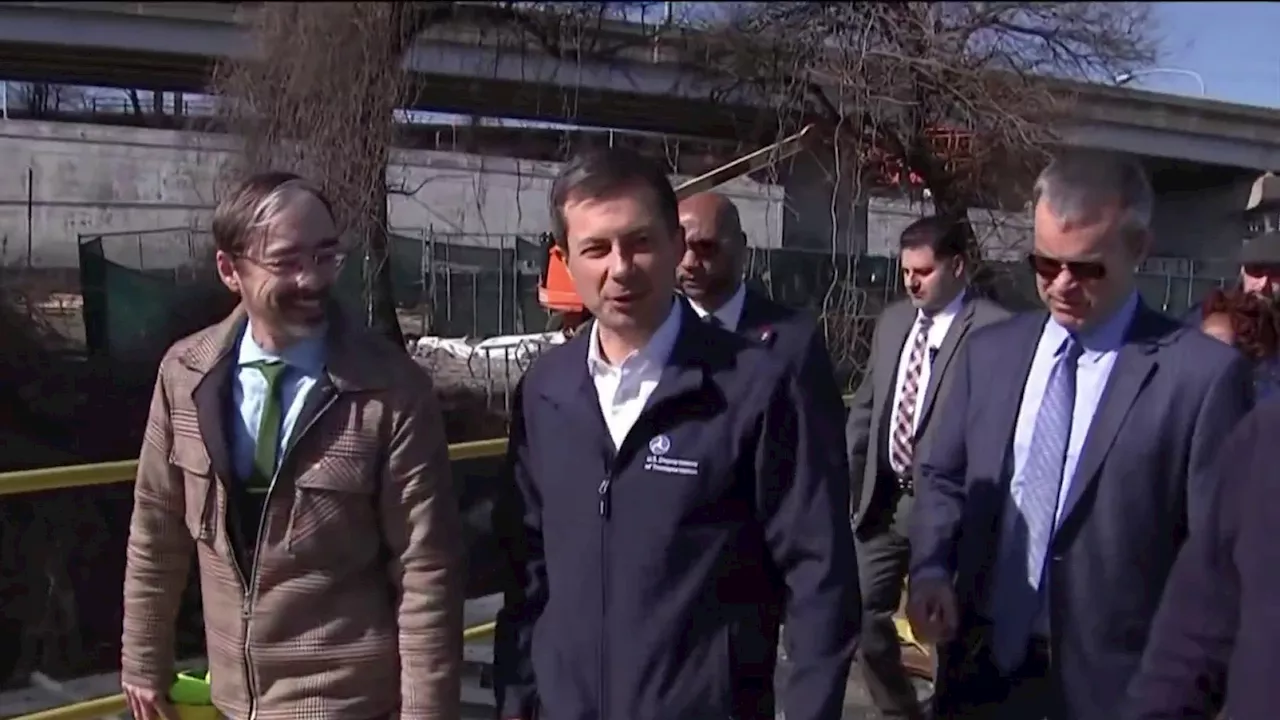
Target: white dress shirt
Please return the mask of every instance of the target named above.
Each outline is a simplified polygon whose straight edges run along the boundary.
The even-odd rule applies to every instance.
[[[962,308],[964,301],[964,293],[962,292],[946,306],[932,316],[932,323],[927,332],[926,343],[926,353],[917,384],[917,390],[913,412],[913,431],[918,428],[927,388],[931,377],[932,359],[944,341],[954,320]],[[907,375],[911,350],[916,333],[925,314],[922,310],[917,310],[916,318],[911,327],[901,350],[897,366],[892,403],[889,410],[891,423],[896,422],[897,409]],[[888,432],[887,436],[886,457],[893,457],[893,432]]]
[[[616,364],[611,364],[603,358],[599,347],[598,322],[592,322],[587,357],[588,369],[597,392],[602,413],[616,450],[620,448],[627,435],[638,419],[661,378],[662,371],[668,360],[679,333],[681,321],[680,301],[673,301],[668,316],[643,348],[633,352]]]
[[[732,332],[736,332],[743,312],[745,300],[745,284],[739,284],[737,290],[722,306],[713,313],[709,311],[696,302],[689,300],[690,304],[699,317],[703,319],[710,315],[714,315],[724,328]]]

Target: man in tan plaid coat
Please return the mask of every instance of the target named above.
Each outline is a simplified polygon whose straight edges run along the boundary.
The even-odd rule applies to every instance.
[[[175,623],[193,552],[198,558],[214,704],[227,718],[266,720],[357,720],[458,718],[464,578],[461,527],[451,482],[442,415],[429,378],[401,349],[342,318],[328,298],[344,255],[331,207],[320,191],[290,173],[264,173],[248,179],[216,209],[213,226],[218,274],[242,302],[227,320],[176,343],[161,361],[139,463],[125,577],[122,682],[132,713],[139,720],[173,717],[165,696],[173,675]]]

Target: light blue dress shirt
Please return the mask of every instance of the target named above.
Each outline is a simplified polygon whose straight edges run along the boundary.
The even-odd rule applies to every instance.
[[[277,354],[269,352],[260,347],[253,338],[250,326],[247,322],[239,342],[237,365],[233,387],[232,402],[237,411],[231,424],[230,443],[235,472],[242,481],[251,476],[253,465],[258,429],[268,390],[268,384],[261,371],[248,365],[263,360],[284,362],[287,366],[281,380],[282,426],[276,456],[277,466],[292,435],[308,394],[321,378],[324,371],[324,334],[323,330],[308,338],[297,342]]]
[[[1061,521],[1063,508],[1091,425],[1138,304],[1138,296],[1135,291],[1112,316],[1086,334],[1075,336],[1083,350],[1077,366],[1076,390],[1071,428],[1055,514],[1055,526]],[[1004,522],[1006,529],[1015,521],[1025,493],[1025,468],[1030,452],[1037,415],[1047,388],[1051,372],[1070,332],[1050,317],[1043,328],[1025,384],[1015,427],[1013,450],[1014,469],[1010,490],[1013,507],[1008,508]],[[1036,633],[1048,635],[1048,613],[1042,612],[1036,626]]]

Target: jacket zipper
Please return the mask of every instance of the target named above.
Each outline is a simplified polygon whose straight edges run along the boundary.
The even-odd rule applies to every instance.
[[[600,572],[601,580],[601,628],[599,645],[598,680],[599,686],[598,709],[598,719],[603,720],[607,717],[606,710],[608,706],[608,629],[607,625],[608,603],[609,565],[608,528],[611,511],[612,470],[610,467],[598,488],[599,512],[601,520],[600,542],[601,548]]]
[[[259,519],[250,574],[242,612],[242,620],[244,633],[243,654],[246,670],[246,680],[249,692],[249,720],[255,720],[257,708],[257,685],[256,670],[252,664],[251,641],[251,621],[256,593],[258,574],[263,538],[268,510],[277,479],[290,455],[291,451],[326,411],[336,402],[337,395],[330,396],[314,415],[294,436],[288,444],[270,481]]]

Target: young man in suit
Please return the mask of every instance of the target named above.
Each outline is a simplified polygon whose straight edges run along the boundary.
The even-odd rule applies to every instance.
[[[773,719],[772,708],[761,707],[756,677],[771,677],[775,637],[763,607],[779,596],[777,582],[783,582],[792,673],[784,694],[789,719],[816,720],[839,717],[857,628],[857,592],[848,522],[843,438],[817,394],[822,381],[772,354],[767,346],[709,326],[674,291],[676,270],[684,245],[674,191],[660,167],[630,150],[610,149],[584,155],[565,165],[551,189],[551,220],[575,288],[594,318],[588,329],[543,355],[526,374],[517,394],[509,450],[513,492],[502,499],[496,518],[514,573],[495,636],[495,686],[501,719],[574,718],[581,720],[696,718]]]
[[[747,287],[744,281],[747,241],[738,210],[730,198],[717,193],[705,192],[684,199],[679,205],[679,220],[685,235],[685,247],[676,274],[678,288],[703,322],[731,331],[771,349],[776,356],[793,365],[801,375],[814,379],[814,390],[827,422],[840,424],[844,413],[843,402],[821,331],[811,314],[788,308]],[[743,686],[758,694],[758,705],[764,713],[776,710],[775,677],[758,675],[743,678]],[[771,601],[761,605],[762,620],[775,636],[779,633],[785,588],[780,578],[775,584],[779,594]]]
[[[248,178],[216,208],[212,225],[219,278],[241,301],[226,320],[177,342],[161,361],[138,468],[125,578],[121,679],[132,716],[142,720],[174,717],[166,699],[174,668],[174,626],[193,554],[198,559],[214,704],[223,716],[286,720],[309,717],[344,720],[459,716],[464,578],[461,525],[452,484],[442,415],[429,378],[402,349],[342,317],[329,298],[344,255],[330,203],[316,187],[292,174],[271,171]]]
[[[1029,259],[1046,311],[1023,314],[976,331],[955,359],[953,387],[921,469],[922,480],[911,520],[910,621],[922,640],[941,643],[934,709],[938,718],[1051,718],[1055,720],[1105,720],[1119,717],[1164,585],[1183,539],[1203,530],[1215,482],[1207,471],[1224,437],[1251,405],[1251,372],[1245,360],[1227,346],[1146,307],[1136,293],[1134,273],[1150,244],[1153,195],[1144,170],[1135,160],[1080,151],[1057,158],[1040,174],[1034,189],[1034,247]]]
[[[886,308],[876,323],[868,366],[851,405],[846,427],[854,501],[853,516],[863,610],[863,635],[859,661],[871,697],[885,718],[922,718],[912,684],[903,671],[897,632],[892,618],[898,610],[909,557],[907,522],[916,490],[915,460],[928,450],[932,425],[952,420],[934,411],[951,386],[950,368],[957,350],[973,330],[1010,316],[1000,306],[967,293],[966,236],[960,224],[935,216],[915,221],[901,233],[899,258],[909,297]]]

